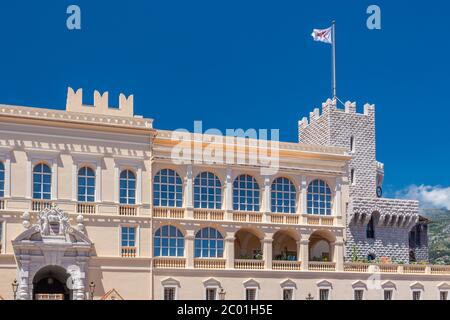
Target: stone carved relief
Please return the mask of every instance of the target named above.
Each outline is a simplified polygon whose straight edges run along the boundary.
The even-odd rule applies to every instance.
[[[93,245],[85,233],[84,219],[82,215],[76,216],[76,227],[70,226],[70,219],[68,214],[59,208],[55,206],[45,209],[36,215],[36,224],[31,224],[31,216],[29,212],[25,212],[22,216],[23,220],[24,231],[12,241],[13,246],[18,265],[17,276],[19,283],[17,298],[21,300],[25,300],[32,299],[34,277],[38,271],[47,266],[56,266],[64,268],[70,276],[70,281],[66,284],[72,294],[72,299],[77,300],[82,300],[86,298],[86,285],[85,287],[87,265],[90,257],[90,253]],[[66,251],[75,252],[75,255],[66,256]],[[71,246],[76,244],[76,250]]]
[[[40,231],[43,236],[56,235],[61,235],[59,236],[65,235],[69,227],[70,227],[68,214],[60,209],[53,206],[54,207],[44,209],[43,211],[39,213],[38,218],[38,224],[40,228]]]

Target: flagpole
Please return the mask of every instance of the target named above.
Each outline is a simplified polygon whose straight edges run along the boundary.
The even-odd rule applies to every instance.
[[[332,88],[333,100],[336,100],[337,96],[336,91],[336,38],[335,33],[336,21],[333,20],[332,23]]]

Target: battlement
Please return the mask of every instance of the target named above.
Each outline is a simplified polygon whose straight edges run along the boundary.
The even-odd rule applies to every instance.
[[[109,107],[109,93],[105,92],[102,94],[96,90],[94,92],[94,105],[83,105],[83,91],[80,87],[76,92],[70,87],[68,87],[67,96],[66,107],[66,111],[81,113],[98,114],[114,116],[127,117],[133,117],[134,113],[133,108],[134,99],[133,95],[126,97],[122,92],[119,96],[119,107]]]
[[[299,129],[301,130],[306,129],[309,125],[314,124],[324,115],[326,115],[332,112],[338,112],[342,113],[359,115],[363,116],[374,117],[375,115],[375,105],[366,103],[364,106],[364,112],[360,114],[356,112],[357,108],[356,102],[352,102],[348,101],[344,104],[345,108],[343,109],[339,109],[336,104],[336,100],[328,99],[326,102],[322,103],[322,113],[319,108],[315,108],[310,114],[309,119],[307,117],[303,117],[299,122]]]

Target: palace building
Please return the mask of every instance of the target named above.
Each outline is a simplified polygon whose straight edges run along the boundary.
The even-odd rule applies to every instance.
[[[75,91],[68,88],[66,111],[16,106],[0,105],[0,299],[42,300],[49,299],[227,299],[302,300],[306,299],[383,300],[401,299],[432,300],[447,300],[450,289],[450,267],[428,264],[427,219],[419,215],[419,204],[415,201],[382,198],[384,165],[376,160],[375,125],[375,106],[366,104],[362,113],[357,112],[355,103],[348,102],[341,109],[330,99],[299,123],[299,143],[293,143],[250,137],[224,137],[217,134],[155,129],[151,120],[133,114],[133,96],[119,95],[119,107],[109,107],[108,93],[94,92],[94,106],[83,105],[82,89]]]

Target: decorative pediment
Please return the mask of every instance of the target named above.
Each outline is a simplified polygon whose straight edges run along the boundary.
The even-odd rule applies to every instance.
[[[114,289],[112,289],[106,293],[101,297],[101,300],[124,300],[122,296],[113,288]]]
[[[297,289],[297,285],[296,284],[293,280],[289,279],[287,279],[283,281],[280,284],[281,288],[293,288]]]
[[[161,284],[164,286],[170,286],[181,287],[179,281],[171,277],[170,277],[168,278],[167,278],[161,281]]]
[[[439,290],[450,290],[450,285],[448,283],[444,282],[443,282],[439,284],[438,287]]]
[[[394,282],[390,281],[386,281],[382,283],[381,287],[384,289],[396,289],[396,284]]]
[[[220,289],[221,285],[221,282],[214,278],[210,278],[204,281],[203,282],[204,286],[207,287],[219,287]]]
[[[77,245],[87,245],[91,247],[92,243],[84,233],[83,215],[77,216],[77,227],[75,228],[70,225],[68,214],[55,206],[42,210],[37,216],[37,222],[31,226],[30,222],[31,218],[30,212],[26,212],[22,215],[23,221],[23,225],[26,230],[21,233],[13,240],[13,244],[18,245],[22,242],[43,243],[50,243],[56,245],[64,243],[77,243]]]
[[[367,289],[367,284],[360,280],[357,281],[352,283],[352,287],[355,289]]]
[[[315,284],[319,287],[333,288],[332,287],[332,283],[326,280],[322,280],[318,282]]]
[[[411,284],[410,287],[410,288],[414,290],[414,289],[419,290],[424,290],[424,285],[419,282],[415,282]]]
[[[243,284],[245,288],[258,288],[259,290],[260,286],[260,283],[253,279],[249,279],[245,281],[244,280]]]

